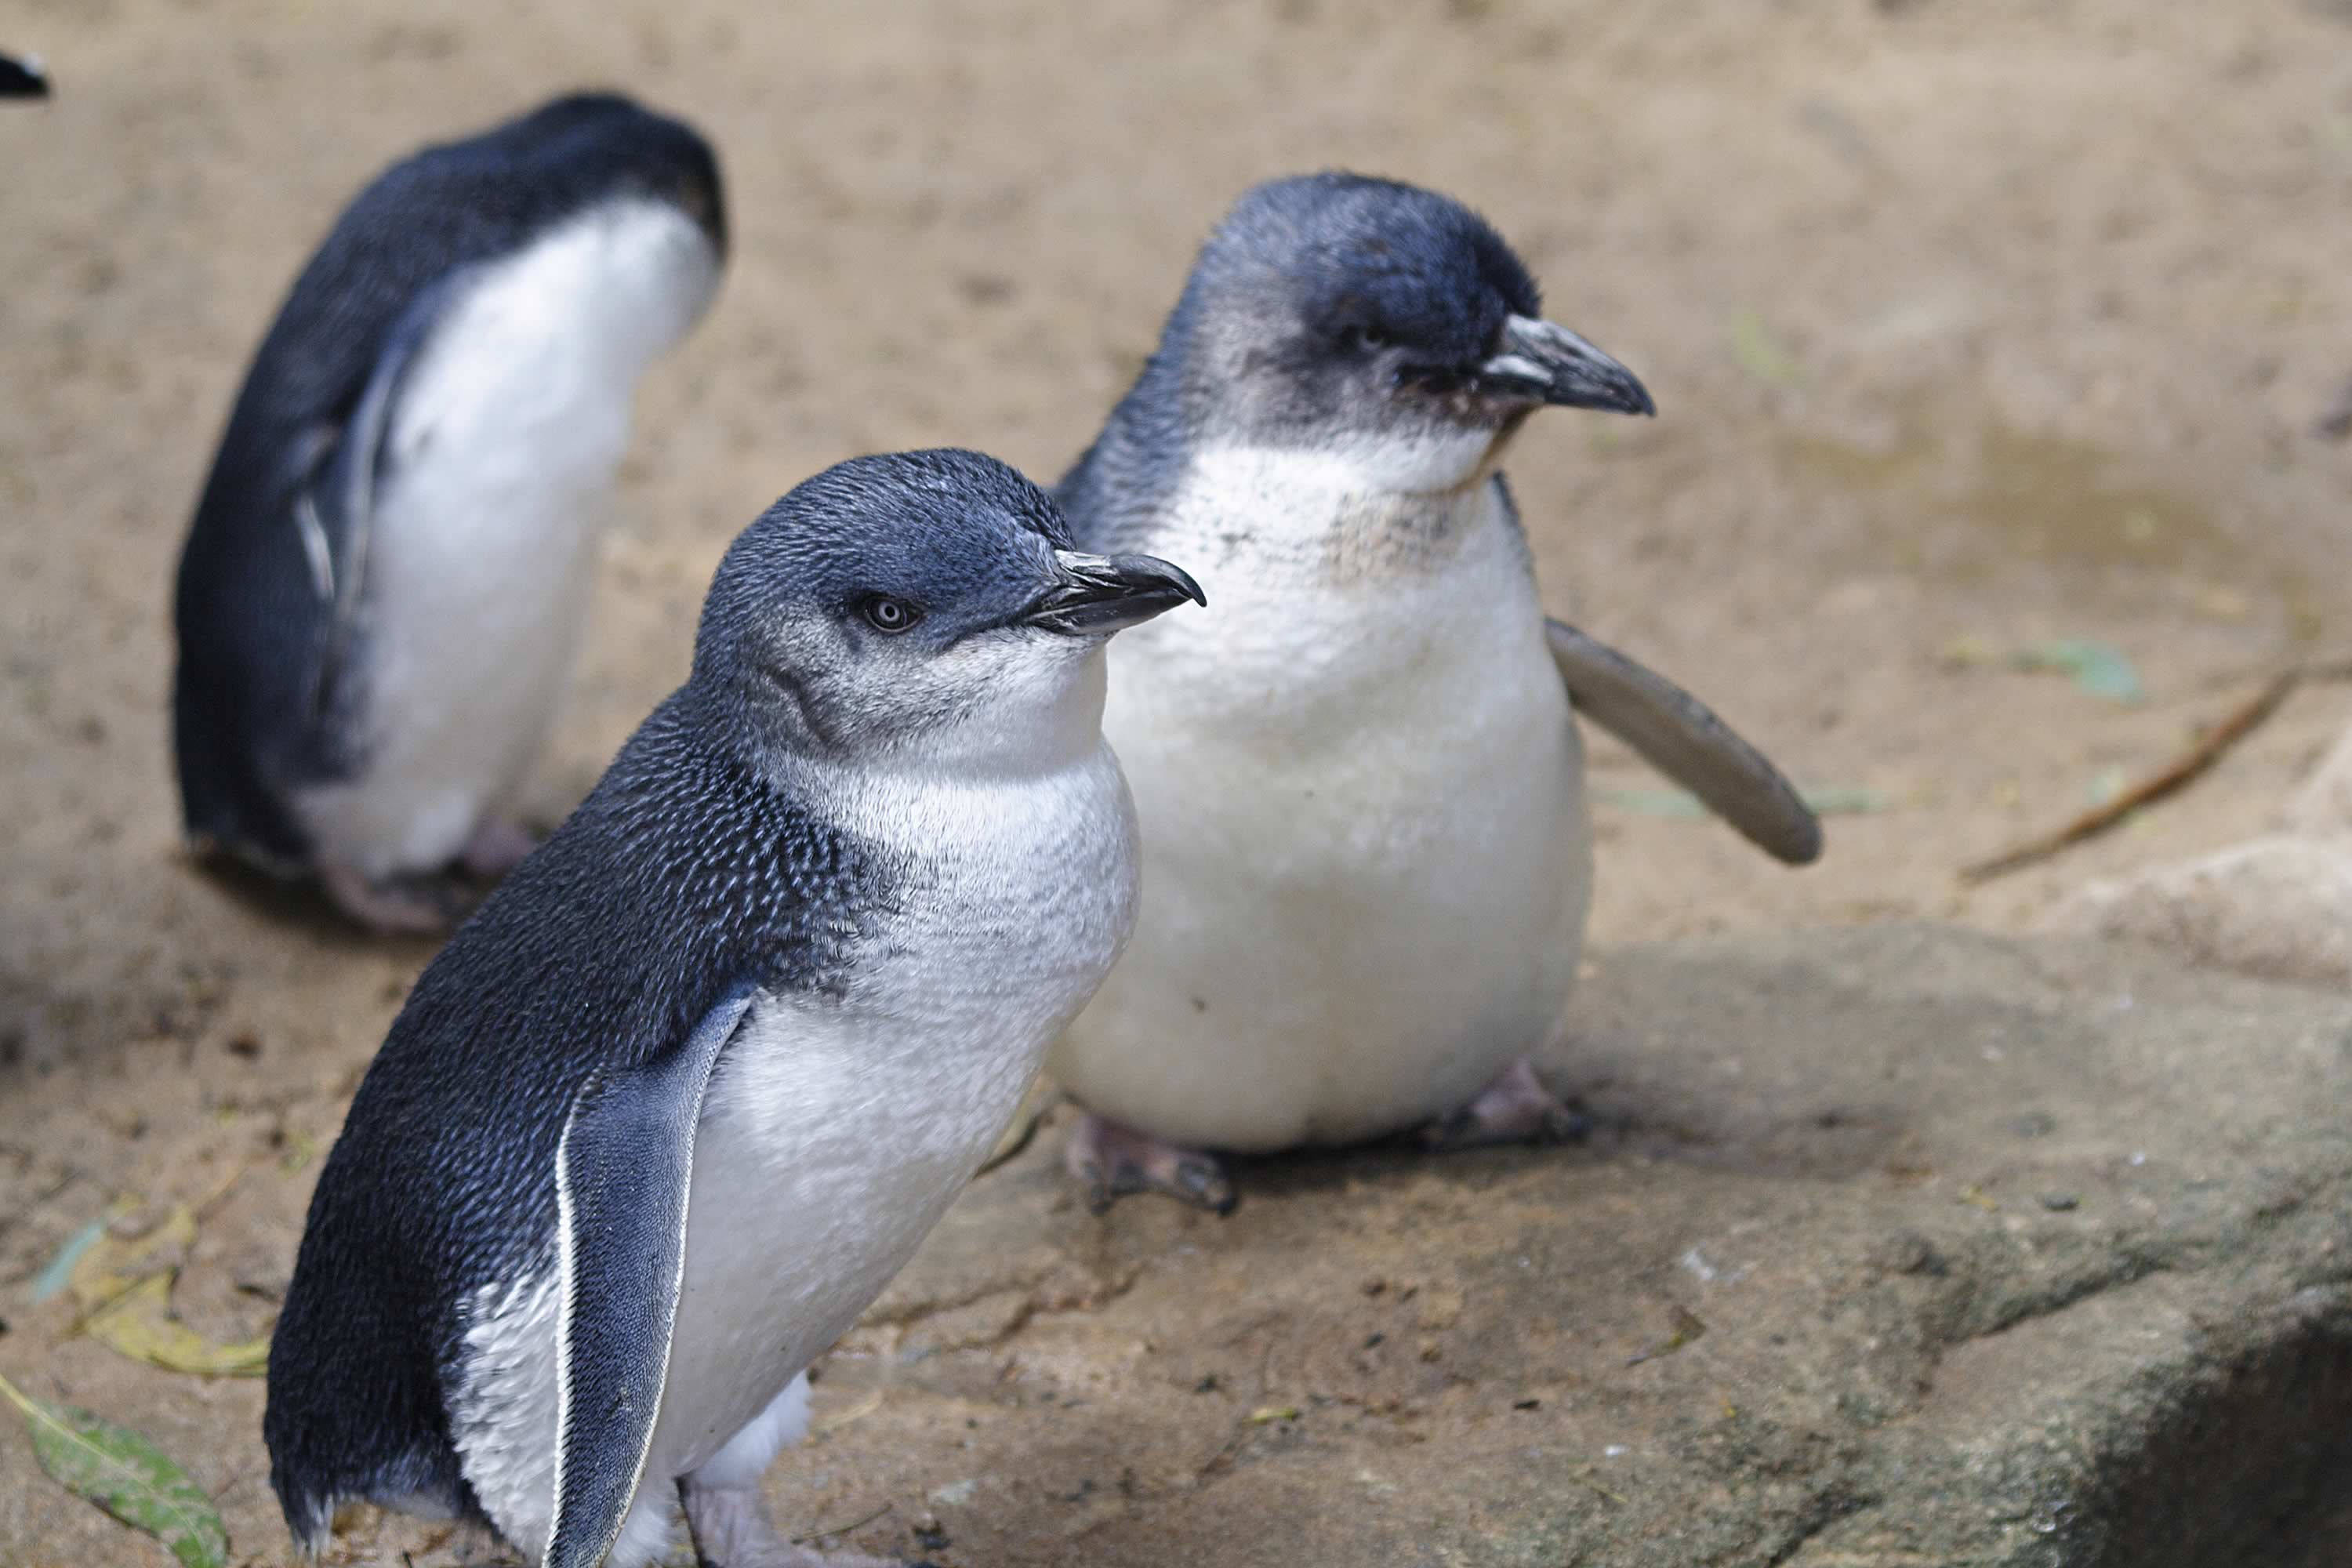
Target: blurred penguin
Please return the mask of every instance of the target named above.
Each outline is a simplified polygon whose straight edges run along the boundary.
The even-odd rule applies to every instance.
[[[462,907],[449,868],[496,877],[530,848],[511,800],[556,709],[593,584],[600,526],[643,373],[697,323],[713,296],[728,244],[720,173],[712,149],[694,130],[613,93],[571,95],[471,138],[429,148],[390,167],[352,201],[297,280],[247,375],[198,507],[178,573],[174,735],[185,823],[193,838],[286,875],[315,874],[343,911],[379,930],[438,930]]]

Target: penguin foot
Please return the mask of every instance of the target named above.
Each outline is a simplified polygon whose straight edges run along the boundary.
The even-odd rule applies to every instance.
[[[1089,1210],[1099,1216],[1121,1195],[1155,1191],[1223,1216],[1231,1214],[1238,1203],[1238,1192],[1217,1160],[1204,1152],[1181,1147],[1100,1117],[1087,1113],[1072,1134],[1066,1153],[1066,1167],[1084,1187]]]
[[[684,1510],[698,1568],[934,1568],[930,1565],[851,1552],[823,1552],[789,1542],[773,1528],[758,1485],[741,1488],[717,1488],[696,1484],[689,1478],[679,1485]]]
[[[330,865],[320,868],[320,880],[333,903],[352,919],[373,931],[393,933],[438,933],[447,931],[457,921],[459,910],[446,889],[434,886],[429,880],[373,882],[353,868]]]
[[[1527,1142],[1553,1143],[1577,1142],[1591,1134],[1592,1120],[1567,1105],[1543,1086],[1526,1059],[1517,1062],[1463,1109],[1428,1123],[1420,1135],[1424,1147],[1440,1152],[1505,1143]]]
[[[538,837],[517,819],[493,815],[481,820],[460,855],[459,863],[467,873],[478,879],[496,879],[514,868],[537,845]]]

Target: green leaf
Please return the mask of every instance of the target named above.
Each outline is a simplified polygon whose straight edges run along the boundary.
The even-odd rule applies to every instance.
[[[1742,310],[1733,315],[1729,322],[1730,345],[1736,361],[1753,377],[1772,385],[1793,386],[1803,381],[1803,368],[1797,359],[1777,340],[1759,314],[1751,310]]]
[[[1679,789],[1600,788],[1591,793],[1593,802],[1647,816],[1680,818],[1697,818],[1709,815],[1706,806],[1694,795]],[[1830,785],[1799,791],[1805,805],[1820,816],[1872,815],[1895,809],[1899,803],[1886,793],[1865,786]]]
[[[36,1302],[45,1302],[65,1289],[79,1261],[105,1234],[106,1221],[102,1218],[90,1220],[72,1235],[33,1282],[30,1298]]]
[[[229,1551],[226,1531],[207,1495],[182,1469],[142,1436],[87,1411],[32,1398],[0,1377],[0,1394],[19,1409],[27,1423],[38,1463],[53,1479],[121,1522],[158,1538],[184,1568],[226,1568]]]
[[[1641,815],[1671,817],[1700,817],[1706,815],[1706,809],[1695,795],[1677,789],[1603,788],[1593,790],[1591,798],[1597,803],[1612,805]]]
[[[2077,638],[2033,644],[2011,656],[2013,666],[2021,670],[2059,672],[2071,676],[2079,689],[2090,694],[2122,703],[2139,703],[2147,695],[2134,666],[2123,653],[2103,643]]]

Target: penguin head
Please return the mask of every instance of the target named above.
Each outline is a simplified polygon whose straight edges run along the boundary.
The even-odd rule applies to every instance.
[[[584,90],[559,97],[488,133],[476,143],[461,143],[451,152],[474,148],[537,181],[563,205],[582,207],[629,197],[650,198],[674,206],[693,221],[717,257],[724,258],[729,240],[723,184],[715,151],[701,135],[685,122],[648,110],[620,92]]]
[[[1391,181],[1332,172],[1267,182],[1243,195],[1203,247],[1160,353],[1177,366],[1186,421],[1197,439],[1316,450],[1346,458],[1376,489],[1450,489],[1475,476],[1530,411],[1548,404],[1646,415],[1655,412],[1650,395],[1629,370],[1573,332],[1542,319],[1538,288],[1526,267],[1488,223],[1451,197]]]
[[[1202,594],[1182,570],[1150,556],[1100,557],[1073,550],[1066,521],[1048,495],[1008,466],[973,451],[937,449],[852,458],[801,483],[742,532],[720,562],[702,614],[690,685],[720,702],[759,755],[782,753],[857,768],[933,767],[1021,772],[1089,754],[1099,741],[1104,645],[1111,635]]]

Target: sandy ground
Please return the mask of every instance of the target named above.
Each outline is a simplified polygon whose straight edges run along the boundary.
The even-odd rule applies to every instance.
[[[1874,791],[1885,809],[1832,819],[1826,862],[1790,874],[1712,825],[1603,806],[1597,941],[1928,915],[2015,930],[2085,878],[2227,843],[2260,827],[2352,708],[2346,687],[2312,688],[2190,794],[2052,866],[1966,890],[1954,868],[2079,810],[2103,784],[2158,764],[2280,660],[2346,643],[2352,453],[2312,432],[2351,366],[2352,16],[2319,0],[2198,7],[2016,3],[1346,4],[752,7],[685,0],[596,7],[0,0],[0,46],[37,48],[58,79],[53,103],[0,111],[0,1373],[154,1431],[217,1493],[241,1554],[277,1561],[252,1384],[172,1379],[69,1338],[71,1311],[26,1288],[68,1235],[115,1202],[212,1201],[178,1291],[183,1315],[216,1339],[265,1331],[323,1142],[428,946],[361,940],[299,902],[257,903],[194,875],[179,854],[164,731],[170,570],[228,399],[280,293],[343,199],[392,156],[580,83],[614,83],[696,119],[724,152],[739,247],[722,298],[698,336],[650,378],[583,670],[533,800],[558,816],[684,667],[700,589],[730,534],[798,478],[861,449],[965,443],[1050,478],[1080,447],[1151,343],[1201,235],[1236,192],[1267,174],[1348,164],[1444,187],[1487,211],[1547,282],[1549,310],[1633,365],[1661,403],[1654,424],[1549,415],[1524,437],[1512,469],[1553,605],[1698,690],[1810,785]],[[0,1421],[0,1562],[130,1560],[113,1526],[39,1482],[14,1424]],[[2149,698],[2127,707],[1986,657],[2059,638],[2104,641],[2135,662]],[[1597,785],[1638,792],[1657,782],[1603,745]]]

